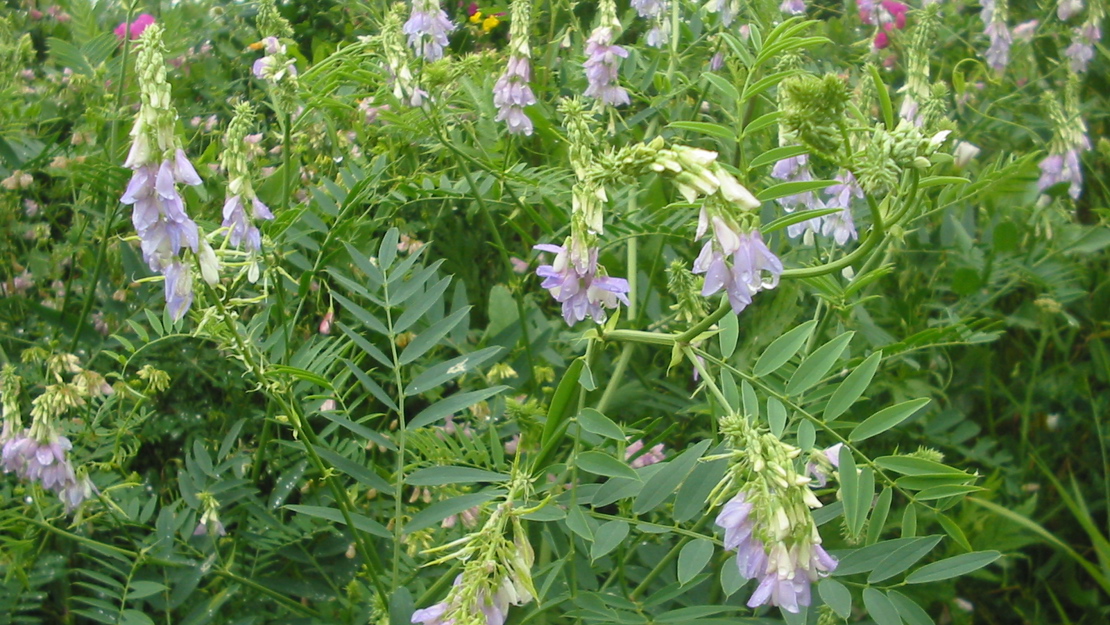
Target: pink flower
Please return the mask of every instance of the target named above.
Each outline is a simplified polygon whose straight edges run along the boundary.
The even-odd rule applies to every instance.
[[[129,28],[130,34],[128,37],[128,24],[126,21],[120,23],[114,31],[114,33],[121,41],[125,39],[133,40],[139,38],[146,28],[156,21],[152,15],[144,13],[138,16],[130,23]]]

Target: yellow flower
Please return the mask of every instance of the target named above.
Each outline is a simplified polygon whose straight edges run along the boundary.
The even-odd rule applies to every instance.
[[[474,24],[477,24],[482,21],[482,13],[479,11],[477,11],[469,17],[469,21]]]
[[[482,29],[487,33],[491,31],[495,28],[500,24],[500,20],[495,16],[490,16],[482,21]]]

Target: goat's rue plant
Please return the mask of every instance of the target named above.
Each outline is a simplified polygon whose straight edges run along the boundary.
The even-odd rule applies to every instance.
[[[966,510],[975,505],[1053,535],[995,500],[1011,486],[977,471],[1003,462],[945,429],[974,403],[946,395],[947,352],[999,340],[1002,331],[988,320],[992,266],[1016,264],[1018,228],[1000,205],[1021,202],[1030,226],[1021,242],[1044,256],[1097,252],[1109,243],[1104,228],[1070,223],[1070,210],[1106,192],[1086,175],[1108,151],[1087,133],[1097,116],[1088,84],[1101,69],[1101,3],[1065,2],[1031,26],[1011,27],[1024,7],[954,2],[860,2],[834,14],[807,2],[658,1],[330,4],[301,15],[299,3],[181,3],[139,15],[146,4],[72,2],[0,16],[0,209],[5,227],[0,388],[3,412],[2,605],[24,622],[343,623],[474,625],[538,622],[643,623],[756,617],[793,623],[929,623],[951,611],[958,576],[996,582],[1015,565]],[[1000,138],[1002,117],[1032,138]],[[951,289],[930,280],[956,263]],[[1105,576],[1073,551],[1097,583]],[[989,242],[972,234],[989,223]]]

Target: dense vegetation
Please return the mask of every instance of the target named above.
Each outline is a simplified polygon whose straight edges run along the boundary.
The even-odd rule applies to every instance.
[[[1107,49],[1101,42],[1103,0],[851,0],[645,0],[466,2],[142,2],[6,0],[0,13],[0,467],[0,623],[345,623],[490,625],[544,623],[1102,623],[1110,617],[1110,490],[1107,442],[1110,325]]]

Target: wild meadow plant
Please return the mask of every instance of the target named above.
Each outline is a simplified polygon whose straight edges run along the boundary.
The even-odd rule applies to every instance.
[[[333,622],[444,625],[764,621],[901,623],[1066,621],[1081,610],[1105,619],[1107,593],[1104,470],[1105,303],[1106,197],[1101,3],[861,2],[832,8],[801,0],[453,3],[107,3],[72,1],[0,15],[0,226],[5,228],[0,322],[3,496],[0,608],[16,622],[183,623]],[[1091,422],[1070,454],[1042,437],[1081,414]],[[1070,463],[1102,467],[1080,483]],[[1067,576],[1065,597],[1045,576]]]

